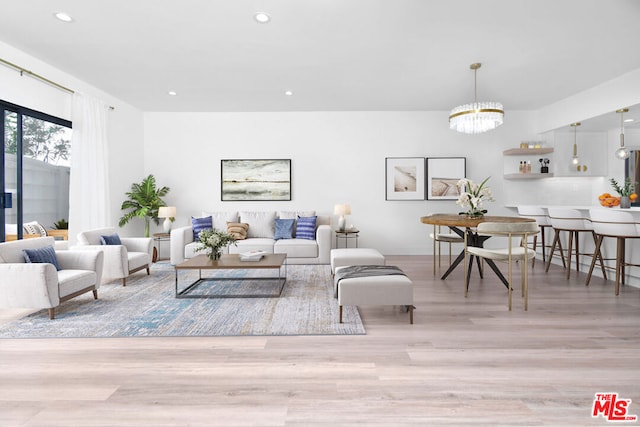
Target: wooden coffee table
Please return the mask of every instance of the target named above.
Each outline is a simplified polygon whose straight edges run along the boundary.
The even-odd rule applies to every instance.
[[[175,292],[176,298],[271,298],[280,296],[286,282],[286,254],[267,254],[259,261],[240,261],[239,254],[223,254],[219,260],[211,260],[205,255],[199,255],[175,266]],[[209,282],[213,282],[218,285],[233,282],[247,281],[255,282],[268,281],[276,281],[279,291],[273,294],[232,294],[194,293],[200,286]],[[277,270],[277,276],[267,277],[202,277],[203,270],[265,270]],[[199,270],[198,279],[182,288],[179,284],[179,273],[183,270]],[[284,275],[281,273],[284,266]]]

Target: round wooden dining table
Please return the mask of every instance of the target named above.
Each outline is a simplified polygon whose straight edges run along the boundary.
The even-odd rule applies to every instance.
[[[515,222],[535,222],[535,218],[530,218],[515,216],[493,216],[469,217],[462,214],[440,213],[434,213],[420,218],[421,222],[425,224],[432,224],[434,227],[434,237],[435,235],[437,226],[447,226],[455,233],[464,238],[466,233],[467,246],[483,247],[484,242],[490,237],[479,235],[472,230],[483,222],[498,222],[502,223]],[[443,281],[464,259],[465,251],[464,248],[441,278]],[[500,279],[507,288],[509,283],[492,260],[486,259],[487,263]],[[478,269],[482,278],[482,272],[478,264]],[[471,272],[471,264],[469,270]],[[470,261],[472,264],[473,258]]]

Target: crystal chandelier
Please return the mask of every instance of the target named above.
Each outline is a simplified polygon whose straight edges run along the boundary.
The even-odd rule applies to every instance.
[[[614,152],[617,159],[623,160],[629,158],[630,154],[630,150],[625,147],[624,140],[624,122],[623,117],[624,113],[630,111],[626,108],[616,110],[616,113],[619,113],[621,118],[620,147]]]
[[[463,133],[472,134],[482,133],[494,129],[503,124],[504,111],[501,103],[488,101],[482,102],[477,102],[477,70],[481,67],[481,63],[474,63],[469,66],[474,72],[474,103],[461,105],[452,109],[449,117],[450,129]]]

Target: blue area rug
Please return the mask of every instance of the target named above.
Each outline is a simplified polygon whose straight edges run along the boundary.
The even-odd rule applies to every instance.
[[[143,272],[134,273],[127,281],[127,287],[122,287],[120,280],[100,286],[98,300],[94,300],[91,292],[62,303],[56,310],[56,318],[50,321],[46,310],[41,310],[0,327],[0,338],[105,337],[174,336],[235,336],[258,335],[307,335],[366,334],[365,330],[356,307],[344,307],[342,324],[338,323],[339,313],[338,301],[333,296],[333,287],[329,266],[291,265],[287,267],[287,280],[280,297],[272,298],[175,299],[175,271],[169,263],[155,263],[152,268],[150,277]],[[235,290],[253,292],[251,286],[265,286],[240,279],[230,282],[228,286],[236,286]],[[180,280],[190,280],[196,276],[189,277],[181,273]],[[249,275],[247,269],[233,274]]]

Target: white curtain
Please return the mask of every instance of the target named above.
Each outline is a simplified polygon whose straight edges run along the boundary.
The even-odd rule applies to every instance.
[[[77,234],[82,231],[108,226],[112,226],[110,210],[108,164],[108,112],[109,106],[100,100],[82,93],[75,93],[73,97],[72,112],[72,129],[70,185],[69,241],[71,245],[75,244]]]

